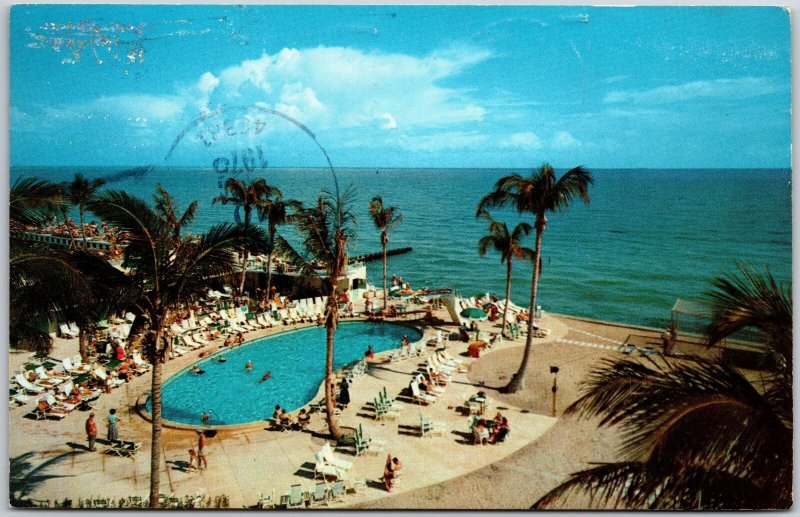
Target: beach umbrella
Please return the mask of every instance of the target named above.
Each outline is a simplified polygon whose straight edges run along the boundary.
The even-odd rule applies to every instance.
[[[484,311],[478,308],[474,307],[470,307],[461,311],[460,315],[463,317],[471,320],[480,321],[487,320],[488,316]]]

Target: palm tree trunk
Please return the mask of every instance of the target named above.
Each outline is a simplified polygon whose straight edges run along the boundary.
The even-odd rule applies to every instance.
[[[240,285],[239,290],[239,295],[243,297],[244,291],[244,286],[246,277],[247,269],[247,259],[248,255],[246,246],[242,246],[242,273]],[[246,233],[249,227],[250,219],[250,212],[249,207],[245,207],[244,229]]]
[[[162,364],[160,360],[155,360],[152,365],[151,399],[152,405],[152,424],[151,447],[150,491],[150,508],[159,508],[160,480],[161,440],[161,432],[162,428],[161,421],[162,413],[161,390]]]
[[[534,317],[536,306],[539,273],[539,269],[538,265],[540,260],[541,252],[542,235],[546,226],[546,216],[542,215],[537,218],[536,225],[536,240],[534,252],[533,268],[531,292],[528,322],[528,332],[522,361],[518,370],[512,377],[511,381],[506,385],[504,391],[508,393],[515,393],[525,389],[525,375],[530,356],[532,342]]]
[[[149,357],[152,364],[151,397],[152,412],[151,416],[152,420],[150,480],[150,508],[158,508],[160,491],[161,434],[162,430],[162,363],[160,354],[154,353]],[[157,352],[161,334],[161,328],[156,329],[155,339],[155,344],[149,347],[152,351]]]
[[[84,214],[83,205],[79,205],[79,217],[82,236],[84,250],[87,249],[87,240],[85,232],[84,221]]]
[[[336,282],[339,278],[334,278],[330,280],[331,284],[328,297],[326,320],[326,353],[325,376],[325,396],[326,418],[329,430],[332,438],[338,440],[342,435],[338,422],[335,416],[335,395],[333,383],[334,379],[333,370],[334,336],[338,311],[338,303],[336,300]]]
[[[81,359],[84,364],[88,364],[89,360],[87,346],[87,335],[85,326],[81,325],[79,329],[79,351]]]
[[[271,284],[272,272],[271,268],[274,249],[275,237],[275,231],[274,227],[270,229],[270,245],[268,257],[267,272],[266,291],[268,299],[271,299]]]
[[[388,234],[385,230],[382,235],[383,261],[383,309],[386,310],[387,304],[387,282],[388,260],[387,252],[388,238]]]
[[[506,297],[506,302],[503,313],[501,332],[501,335],[505,335],[505,333],[507,322],[507,317],[508,309],[510,301],[511,287],[512,271],[512,259],[509,255],[507,262]]]

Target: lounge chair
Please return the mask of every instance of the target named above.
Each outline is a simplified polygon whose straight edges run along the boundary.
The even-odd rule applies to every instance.
[[[347,470],[351,469],[353,465],[352,462],[336,457],[333,450],[328,442],[326,442],[320,451],[325,462],[338,468],[342,470]]]
[[[15,377],[15,381],[28,392],[34,394],[39,394],[46,391],[44,387],[33,384],[26,380],[22,374],[16,374]]]
[[[200,348],[204,345],[200,345],[202,344],[196,342],[189,334],[184,334],[186,335],[181,336],[181,338],[186,345],[191,348],[196,350]]]
[[[353,481],[353,490],[356,495],[366,495],[367,491],[367,482],[366,478],[358,478]]]
[[[377,454],[384,450],[386,446],[386,442],[381,440],[371,438],[365,435],[362,428],[360,422],[356,432],[355,440],[356,454],[358,456],[364,452],[368,452]]]
[[[305,497],[303,493],[302,488],[300,484],[294,484],[296,485],[291,485],[286,504],[286,509],[295,508],[303,508],[305,505]]]
[[[447,431],[447,427],[442,424],[434,421],[429,417],[425,415],[420,410],[419,414],[420,420],[420,429],[422,437],[428,436],[432,437],[434,434],[444,435]]]
[[[429,385],[428,392],[438,397],[445,393],[445,388],[436,384],[436,383],[430,380]],[[423,379],[423,375],[419,372],[414,379],[417,385],[419,386]]]
[[[134,365],[138,369],[140,369],[145,371],[149,371],[152,367],[148,362],[144,361],[140,353],[139,352],[135,352],[132,357]]]
[[[107,454],[135,459],[137,453],[141,447],[141,443],[130,441],[117,441],[112,443],[110,447],[104,451]]]
[[[107,370],[103,366],[99,365],[95,365],[93,372],[95,376],[101,381],[108,384],[113,388],[117,387],[125,383],[125,381],[121,379],[115,377],[111,377]]]
[[[320,452],[315,455],[316,461],[314,469],[315,479],[318,477],[324,480],[328,477],[332,477],[336,479],[346,479],[346,471],[345,471],[334,466],[326,463]]]
[[[333,484],[329,489],[329,497],[331,502],[343,502],[346,492],[345,486],[343,480],[336,480]]]
[[[419,403],[430,404],[434,403],[438,400],[436,396],[426,393],[421,393],[418,385],[416,381],[412,380],[410,387],[414,401]]]
[[[23,405],[27,404],[30,400],[28,396],[24,394],[24,389],[10,389],[9,396],[10,403],[17,405]]]
[[[313,492],[311,492],[309,502],[309,506],[312,507],[316,506],[320,504],[328,505],[328,488],[326,482],[321,482],[316,484]]]
[[[39,366],[34,370],[38,377],[35,383],[41,386],[49,387],[53,387],[64,382],[68,377],[63,376],[51,375],[45,370],[43,366]]]
[[[59,325],[59,328],[61,336],[65,338],[77,338],[79,334],[80,333],[74,332],[70,329],[66,323],[64,323]]]
[[[70,411],[61,407],[53,407],[44,399],[38,399],[36,407],[26,416],[30,416],[38,420],[45,420],[49,418],[60,420],[64,418]]]
[[[78,326],[77,326],[75,322],[69,322],[68,325],[68,329],[76,336],[80,335],[80,330]]]
[[[275,508],[275,501],[274,497],[275,495],[275,491],[273,488],[270,492],[264,493],[262,492],[257,503],[257,508],[261,509],[268,508]]]
[[[68,412],[73,411],[77,406],[77,404],[72,404],[62,401],[57,400],[52,393],[45,393],[42,398],[52,409],[62,409]]]

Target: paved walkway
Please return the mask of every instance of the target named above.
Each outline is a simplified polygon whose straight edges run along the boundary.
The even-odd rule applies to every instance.
[[[541,437],[557,420],[507,404],[496,404],[492,411],[501,410],[509,419],[513,431],[505,443],[492,446],[473,446],[468,433],[467,420],[460,410],[464,399],[481,389],[469,381],[467,373],[455,374],[442,398],[435,405],[420,407],[408,398],[408,383],[420,364],[415,357],[401,362],[375,364],[370,374],[361,378],[351,389],[352,404],[342,415],[340,425],[353,428],[361,423],[367,436],[387,441],[389,451],[404,462],[404,474],[394,493],[399,494],[442,482],[486,466],[510,455]],[[32,467],[47,465],[37,473],[43,476],[41,481],[28,487],[28,495],[34,499],[146,496],[149,488],[150,425],[134,411],[135,400],[149,389],[150,375],[143,375],[103,397],[95,404],[102,437],[105,417],[112,406],[121,412],[120,430],[123,438],[142,442],[143,446],[136,460],[86,451],[83,429],[86,413],[76,412],[59,421],[33,421],[22,417],[31,407],[10,410],[9,452],[11,458],[21,458]],[[233,430],[223,430],[208,441],[209,470],[187,473],[188,448],[195,444],[196,436],[192,430],[163,429],[162,493],[182,496],[202,493],[208,496],[227,495],[232,507],[250,507],[258,501],[260,494],[274,491],[277,497],[295,483],[310,487],[314,484],[313,457],[325,441],[326,427],[322,413],[313,415],[310,432],[276,432],[259,425]],[[336,453],[354,463],[347,480],[366,479],[368,487],[365,495],[349,496],[345,504],[361,503],[387,496],[378,478],[382,475],[385,454],[354,456],[352,450],[340,449]],[[384,423],[373,419],[370,402],[385,385],[390,395],[403,402],[404,406],[398,419]],[[419,411],[447,427],[443,436],[421,438],[419,432]],[[566,335],[567,329],[558,319],[546,317],[542,324],[553,332],[542,343],[556,340]],[[197,359],[197,351],[166,363],[165,378]],[[467,370],[476,359],[464,358],[467,343],[451,342],[448,346],[450,354],[463,360]],[[76,342],[60,342],[53,356],[60,357],[74,354]],[[522,339],[496,345],[496,349],[520,347]],[[12,355],[10,367],[13,372],[25,357]],[[435,335],[436,326],[427,327],[423,343]],[[483,331],[496,331],[491,323],[482,322]],[[446,318],[444,311],[436,311],[435,317]],[[447,332],[454,327],[440,325]],[[261,330],[255,337],[269,333]]]

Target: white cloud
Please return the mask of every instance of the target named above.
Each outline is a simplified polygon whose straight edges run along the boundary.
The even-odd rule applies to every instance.
[[[745,77],[737,79],[723,79],[694,81],[678,85],[657,87],[652,89],[639,91],[630,90],[624,91],[611,91],[604,98],[603,103],[614,103],[631,102],[637,104],[654,104],[689,101],[699,99],[707,99],[738,100],[777,92],[783,87],[768,78]]]
[[[244,61],[219,73],[212,100],[217,104],[236,102],[254,103],[260,102],[290,115],[316,129],[331,127],[374,127],[376,121],[381,121],[386,128],[443,125],[481,121],[487,112],[461,90],[439,86],[439,81],[455,76],[465,69],[492,57],[488,51],[463,47],[455,47],[435,52],[425,57],[364,51],[343,47],[318,47],[310,49],[283,49],[272,55],[266,54],[257,59]]]
[[[396,121],[392,114],[387,112],[380,117],[385,121],[380,125],[381,129],[396,129],[398,126]]]
[[[534,132],[520,132],[512,134],[508,137],[500,142],[500,146],[504,148],[510,148],[529,149],[533,150],[541,148],[541,140]]]
[[[209,109],[208,102],[210,96],[214,90],[220,83],[220,79],[210,72],[204,72],[195,85],[198,95],[195,103],[198,108],[202,111]]]
[[[555,134],[551,142],[551,147],[558,149],[566,149],[578,146],[580,142],[574,138],[571,134],[565,131],[559,131],[555,133]]]

